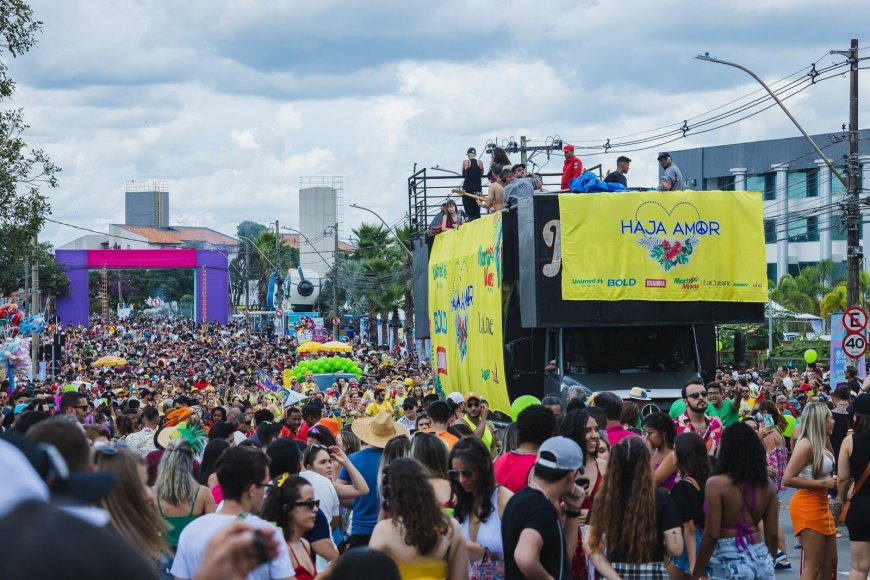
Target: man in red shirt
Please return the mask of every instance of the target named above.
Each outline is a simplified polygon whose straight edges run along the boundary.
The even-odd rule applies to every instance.
[[[561,184],[561,190],[570,190],[569,184],[572,179],[580,176],[583,172],[583,167],[582,162],[574,153],[574,145],[568,144],[563,147],[565,159],[563,167],[563,172]]]
[[[535,463],[540,446],[553,435],[556,423],[555,416],[549,408],[538,405],[532,405],[523,410],[517,418],[518,449],[499,456],[494,465],[494,472],[497,482],[501,485],[516,493],[528,485],[530,473]]]

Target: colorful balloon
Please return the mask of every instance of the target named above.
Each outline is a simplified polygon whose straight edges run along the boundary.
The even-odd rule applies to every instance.
[[[818,357],[818,353],[813,349],[807,349],[804,354],[804,359],[807,364],[815,363]]]
[[[521,411],[530,406],[535,405],[540,405],[541,401],[537,398],[531,395],[523,395],[513,401],[510,408],[510,414],[514,422],[516,422],[517,418]]]

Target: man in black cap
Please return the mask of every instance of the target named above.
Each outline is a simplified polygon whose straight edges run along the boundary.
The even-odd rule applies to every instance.
[[[466,192],[481,195],[482,191],[481,180],[484,172],[482,162],[476,158],[476,149],[472,147],[467,150],[467,159],[463,161],[461,173],[463,180],[462,189]],[[468,222],[480,218],[480,207],[474,198],[463,196],[462,200],[464,210]]]
[[[677,191],[686,189],[685,183],[680,169],[674,164],[669,153],[662,151],[657,158],[663,171],[658,190],[661,191]]]

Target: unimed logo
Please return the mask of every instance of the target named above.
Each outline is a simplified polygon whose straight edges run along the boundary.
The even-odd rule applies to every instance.
[[[650,288],[665,288],[667,285],[667,281],[664,279],[645,279],[645,287]]]

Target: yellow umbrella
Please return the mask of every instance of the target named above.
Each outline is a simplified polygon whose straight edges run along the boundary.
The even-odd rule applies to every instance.
[[[352,352],[352,348],[349,344],[338,341],[331,341],[322,344],[323,350],[334,352]]]
[[[297,352],[302,353],[310,353],[321,352],[323,349],[322,344],[315,341],[310,341],[302,344],[298,347]]]
[[[105,367],[120,366],[125,365],[129,362],[127,360],[117,356],[103,356],[94,362],[91,366],[98,367]]]

